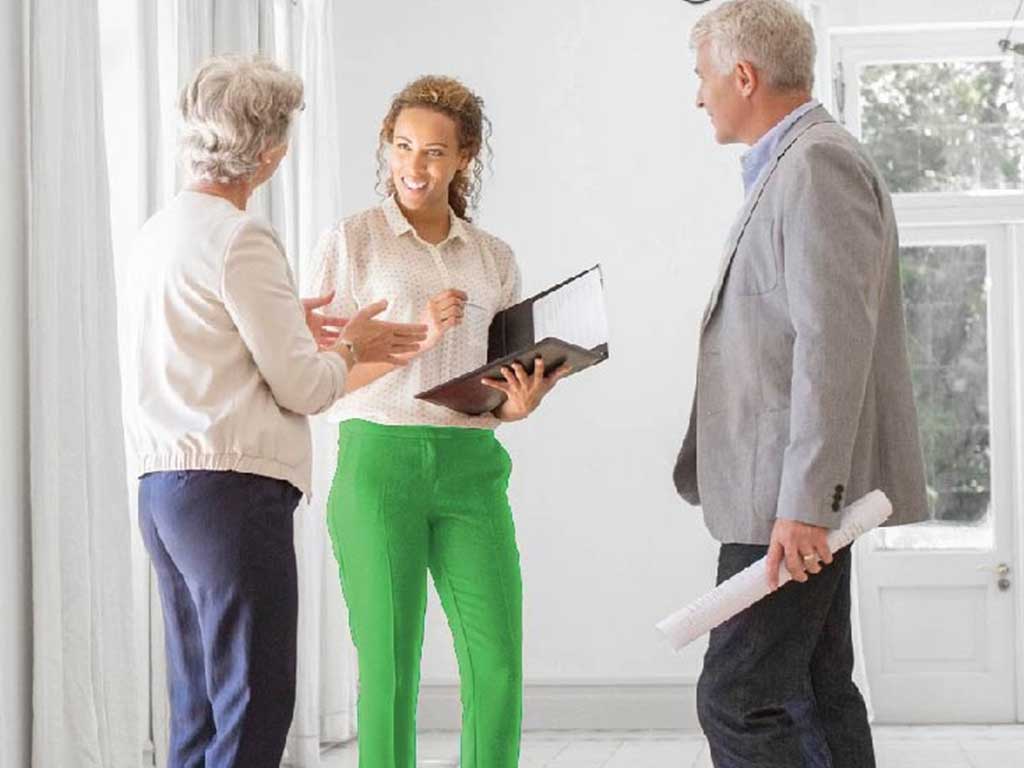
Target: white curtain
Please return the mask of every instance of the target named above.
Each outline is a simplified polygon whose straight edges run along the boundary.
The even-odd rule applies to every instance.
[[[326,504],[337,455],[337,429],[320,418],[313,420],[314,449],[314,486],[312,502],[299,508],[296,519],[296,548],[298,553],[300,594],[298,682],[296,713],[288,744],[287,763],[302,768],[318,768],[321,745],[354,739],[357,676],[355,651],[350,639],[345,606],[325,524]],[[340,140],[336,82],[338,70],[331,0],[303,0],[297,3],[285,2],[277,7],[276,59],[287,63],[304,78],[306,107],[296,124],[287,163],[283,166],[280,181],[284,206],[284,220],[280,226],[300,286],[313,268],[308,262],[318,235],[341,216]]]
[[[28,7],[29,178],[30,182],[28,269],[30,416],[30,481],[33,590],[33,765],[37,768],[139,768],[139,714],[135,706],[128,506],[123,462],[114,283],[103,128],[96,3],[67,0],[32,0]]]
[[[174,106],[178,91],[203,58],[216,53],[262,53],[298,73],[304,81],[306,108],[297,118],[288,155],[273,180],[255,195],[249,209],[269,219],[282,237],[298,283],[302,285],[313,245],[321,230],[340,217],[339,139],[337,129],[336,72],[331,0],[178,0],[157,4],[144,0],[136,0],[139,18],[142,166],[141,195],[147,202],[144,218],[162,206],[180,187],[181,177],[175,162],[176,117]],[[321,422],[314,422],[314,495],[312,505],[301,504],[294,521],[299,574],[299,603],[297,704],[284,762],[297,768],[317,768],[322,745],[355,738],[356,656],[349,637],[346,612],[325,525],[325,507],[336,455],[336,430]],[[162,629],[158,605],[151,594],[149,604],[152,670],[153,736],[157,766],[166,765],[167,719]],[[143,578],[149,566],[142,562]]]
[[[31,594],[29,558],[30,543],[28,431],[27,256],[27,105],[24,62],[26,49],[23,33],[24,0],[10,0],[0,5],[0,102],[7,106],[0,118],[0,256],[0,358],[5,362],[0,372],[0,453],[5,459],[0,465],[0,599],[0,713],[0,766],[26,766],[30,764],[31,716]]]

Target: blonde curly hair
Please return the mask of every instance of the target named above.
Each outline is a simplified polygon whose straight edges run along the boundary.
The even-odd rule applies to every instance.
[[[451,77],[428,75],[419,78],[405,86],[393,99],[379,131],[377,185],[379,191],[382,186],[386,194],[395,194],[395,188],[388,169],[385,150],[393,141],[396,121],[403,109],[416,107],[430,109],[450,117],[456,124],[460,152],[464,152],[470,161],[466,169],[457,172],[448,189],[449,204],[456,215],[470,222],[469,211],[476,208],[481,190],[484,166],[479,156],[483,149],[491,156],[489,140],[491,133],[491,124],[483,110],[483,100],[459,81]]]
[[[202,63],[181,92],[178,105],[182,123],[179,147],[185,170],[195,180],[230,183],[250,178],[260,167],[259,153],[286,142],[294,113],[303,107],[303,83],[297,75],[260,56],[221,55],[209,58]]]

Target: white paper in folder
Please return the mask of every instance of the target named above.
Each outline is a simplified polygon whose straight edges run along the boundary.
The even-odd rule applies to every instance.
[[[604,291],[600,268],[596,268],[535,301],[533,307],[534,338],[538,341],[550,337],[587,349],[592,349],[597,346],[608,342],[608,323],[605,308]]]

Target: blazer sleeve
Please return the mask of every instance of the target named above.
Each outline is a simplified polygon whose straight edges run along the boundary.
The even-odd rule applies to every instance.
[[[324,411],[344,394],[347,371],[343,358],[332,352],[320,352],[305,320],[305,311],[296,292],[290,268],[278,241],[266,225],[247,218],[239,227],[229,245],[225,256],[222,289],[225,306],[276,401],[284,409],[307,415]]]
[[[785,187],[782,220],[784,269],[793,340],[789,442],[784,455],[777,517],[829,528],[838,527],[864,396],[873,356],[882,282],[886,227],[880,199],[882,192],[869,165],[852,150],[837,144],[817,143],[809,145]]]

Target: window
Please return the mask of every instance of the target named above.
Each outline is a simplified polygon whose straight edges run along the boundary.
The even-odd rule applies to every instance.
[[[934,520],[974,524],[983,521],[988,511],[990,492],[987,302],[987,256],[985,244],[974,243],[963,245],[931,245],[902,247],[900,255],[911,367]]]
[[[993,515],[1012,513],[996,503],[995,484],[1011,487],[1005,446],[1012,445],[1012,419],[994,416],[1011,413],[1012,389],[1002,372],[1013,357],[1009,334],[1014,298],[1009,286],[1016,230],[1024,210],[1024,62],[1000,51],[998,43],[1006,27],[949,25],[930,28],[837,31],[832,40],[835,64],[834,99],[837,111],[849,129],[861,138],[893,193],[901,239],[900,257],[910,359],[925,462],[931,521],[923,525],[878,533],[882,547],[900,549],[985,549],[993,547]]]
[[[869,64],[859,70],[862,137],[894,193],[960,192],[974,190],[1021,189],[1024,152],[1024,105],[1019,98],[1013,61],[1004,60]]]

